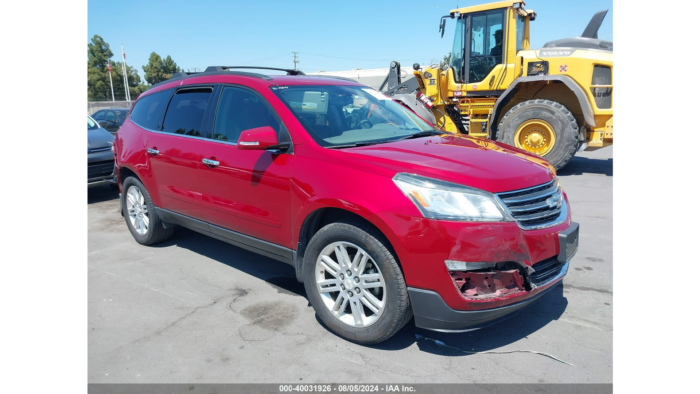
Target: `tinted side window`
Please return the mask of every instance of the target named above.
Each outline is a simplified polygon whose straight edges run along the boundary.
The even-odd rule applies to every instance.
[[[279,138],[280,123],[260,97],[247,90],[233,87],[225,87],[222,93],[219,105],[216,114],[213,138],[220,140],[236,143],[241,135],[242,131],[254,128],[266,126],[271,126],[277,133]]]
[[[108,121],[115,121],[116,123],[116,118],[113,111],[107,111],[105,115],[105,120]]]
[[[212,92],[208,87],[207,89],[196,89],[180,91],[174,95],[168,107],[163,124],[163,132],[195,136],[202,136],[201,130],[207,104]]]
[[[168,90],[139,98],[131,112],[130,118],[136,124],[144,128],[152,130],[160,130],[164,112],[169,99],[172,94],[172,91]]]
[[[104,111],[99,111],[92,115],[92,117],[93,119],[99,121],[104,119]]]
[[[128,112],[128,110],[115,110],[114,113],[116,116],[118,123],[123,123],[125,119]]]

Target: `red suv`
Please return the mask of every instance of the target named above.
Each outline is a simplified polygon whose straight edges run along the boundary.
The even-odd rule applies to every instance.
[[[415,316],[416,327],[447,332],[469,331],[500,321],[536,300],[561,281],[578,246],[578,224],[572,222],[567,199],[548,161],[507,145],[441,132],[406,108],[374,90],[351,80],[307,75],[291,69],[285,76],[236,71],[234,67],[211,67],[199,74],[178,74],[141,95],[118,132],[115,144],[123,216],[136,241],[147,246],[171,237],[176,226],[182,226],[293,266],[318,316],[335,333],[354,342],[369,344],[387,340]]]

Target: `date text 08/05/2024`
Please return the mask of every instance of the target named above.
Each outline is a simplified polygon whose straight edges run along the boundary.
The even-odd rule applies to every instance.
[[[387,385],[383,387],[376,385],[340,385],[335,387],[327,385],[306,385],[286,386],[280,386],[280,393],[296,392],[301,393],[330,393],[334,392],[345,393],[377,393],[381,392],[390,393],[415,393],[416,391],[413,387],[400,385]]]

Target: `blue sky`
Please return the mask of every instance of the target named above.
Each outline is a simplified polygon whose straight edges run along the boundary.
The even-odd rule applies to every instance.
[[[406,68],[416,62],[426,64],[439,59],[451,49],[454,21],[448,20],[444,39],[438,33],[439,18],[451,9],[482,3],[478,1],[435,0],[371,1],[241,1],[237,0],[219,1],[108,1],[88,0],[88,42],[95,33],[102,36],[114,52],[116,61],[120,59],[120,44],[124,45],[128,65],[137,67],[140,77],[152,51],[164,57],[170,55],[180,67],[201,69],[213,65],[248,65],[293,68],[292,51],[300,52],[298,67],[305,72],[378,68],[388,67],[390,60],[398,60]],[[533,48],[541,47],[546,41],[580,35],[594,13],[603,9],[610,9],[599,32],[599,38],[613,40],[612,0],[592,0],[577,2],[546,0],[528,0],[525,8],[536,10],[537,20],[531,24],[531,40]]]

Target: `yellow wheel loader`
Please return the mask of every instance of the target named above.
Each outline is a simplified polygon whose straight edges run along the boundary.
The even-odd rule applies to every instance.
[[[557,170],[566,165],[578,150],[595,150],[612,144],[612,69],[613,61],[612,42],[598,39],[596,34],[608,10],[595,14],[581,36],[548,42],[540,49],[530,50],[530,23],[536,19],[536,12],[524,8],[525,1],[511,0],[454,9],[440,20],[440,31],[443,36],[447,17],[456,20],[453,48],[449,62],[443,69],[436,65],[422,69],[414,63],[414,78],[402,82],[399,62],[391,62],[389,73],[380,90],[413,110],[422,117],[449,132],[496,140],[545,157]]]

